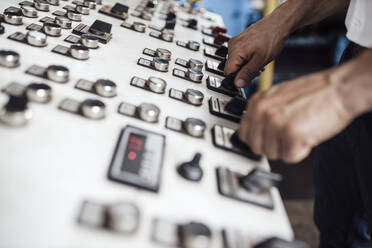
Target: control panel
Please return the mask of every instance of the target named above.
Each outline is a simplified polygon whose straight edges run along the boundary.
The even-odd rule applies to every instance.
[[[178,1],[164,0],[1,0],[0,5],[0,187],[0,244],[9,247],[150,247],[221,248],[262,247],[276,242],[301,247],[292,243],[293,234],[277,188],[282,176],[271,173],[266,158],[254,154],[235,134],[248,102],[242,89],[238,89],[233,85],[234,75],[225,75],[223,70],[226,57],[228,37],[221,17]]]

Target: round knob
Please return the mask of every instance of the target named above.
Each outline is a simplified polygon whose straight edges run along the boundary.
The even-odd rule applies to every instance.
[[[158,57],[155,57],[152,62],[152,63],[156,70],[158,70],[162,72],[167,72],[168,70],[169,65],[168,61],[165,60]]]
[[[69,69],[63,66],[53,65],[50,66],[49,65],[46,71],[47,73],[47,78],[50,80],[61,83],[66,83],[69,79]]]
[[[98,38],[95,36],[87,34],[83,34],[81,37],[81,42],[84,46],[89,48],[93,48],[93,49],[98,47]]]
[[[66,29],[70,29],[72,28],[72,24],[71,20],[65,17],[61,16],[57,16],[56,18],[55,16],[55,23],[61,26],[61,28]]]
[[[49,5],[47,1],[43,0],[34,0],[34,5],[36,9],[41,11],[48,12],[49,10]]]
[[[22,13],[23,15],[30,18],[34,18],[38,17],[38,13],[35,8],[31,7],[31,6],[24,5],[21,7]]]
[[[124,203],[119,203],[111,205],[107,207],[107,223],[109,228],[114,231],[122,233],[132,233],[138,229],[139,223],[140,213],[138,208],[134,204],[128,203],[122,202]]]
[[[158,121],[159,113],[160,115],[160,110],[156,105],[147,103],[142,103],[138,108],[139,115],[141,119],[147,122],[153,123]]]
[[[85,60],[89,58],[89,48],[86,47],[81,45],[72,45],[70,48],[70,52],[71,56],[79,60]]]
[[[16,52],[8,50],[0,50],[0,65],[6,67],[11,68],[16,67],[19,65],[20,55]]]
[[[70,20],[75,21],[76,21],[80,22],[82,19],[82,17],[80,13],[76,11],[70,10],[71,11],[67,11],[67,16]]]
[[[209,227],[204,224],[195,222],[190,223],[180,227],[180,239],[182,246],[182,247],[189,248],[209,248],[211,245],[211,238],[212,234],[210,229],[209,228]]]
[[[52,91],[51,87],[46,84],[42,83],[32,83],[28,85],[26,89],[26,95],[29,100],[40,103],[46,103],[50,101],[52,96]]]
[[[93,99],[88,99],[81,103],[81,111],[84,116],[91,119],[103,119],[105,116],[106,109],[105,104],[101,101]]]
[[[200,165],[201,154],[199,153],[197,153],[191,161],[184,163],[183,163],[177,168],[177,172],[184,178],[191,181],[199,181],[201,180],[203,175],[203,171]]]
[[[202,71],[203,67],[203,63],[201,61],[194,59],[190,59],[188,63],[188,64],[190,68],[198,71]]]
[[[198,51],[200,48],[200,43],[195,41],[190,41],[187,43],[187,47],[191,49],[191,50]]]
[[[43,31],[48,35],[52,36],[57,37],[61,36],[61,26],[58,24],[49,22],[45,22],[43,26]]]
[[[76,11],[77,12],[84,15],[89,15],[90,9],[90,8],[83,5],[77,5],[75,9]]]
[[[162,39],[169,42],[172,42],[174,37],[174,33],[170,31],[166,30],[164,30],[161,35]]]
[[[32,117],[32,112],[28,107],[28,101],[26,97],[24,96],[10,96],[8,101],[6,105],[0,110],[0,121],[1,121],[6,124],[12,126],[21,126],[27,124],[27,123]]]
[[[60,5],[59,4],[59,0],[45,0],[50,4],[56,6]]]
[[[206,126],[205,122],[199,119],[193,118],[187,118],[185,122],[185,127],[187,131],[191,136],[198,137],[202,137],[204,134],[206,127]]]
[[[101,79],[99,80],[97,80],[94,86],[95,88],[96,93],[104,97],[112,97],[116,96],[117,92],[116,91],[117,86],[116,85],[113,81]]]
[[[185,93],[185,96],[189,103],[193,104],[198,106],[202,104],[204,98],[204,94],[201,92],[197,90],[191,89],[187,89]]]
[[[142,23],[138,22],[134,22],[133,25],[133,29],[139,32],[143,32],[141,33],[145,32],[146,28],[146,25]]]
[[[95,9],[97,5],[97,3],[93,0],[86,0],[83,2],[84,6],[89,7],[91,9]]]
[[[172,55],[171,51],[168,50],[163,48],[158,48],[156,51],[156,56],[164,60],[169,61],[171,60],[171,55]]]
[[[166,81],[160,78],[156,77],[150,77],[147,82],[148,86],[151,90],[152,91],[156,93],[164,93],[167,85]]]
[[[8,10],[4,12],[4,18],[5,22],[10,24],[17,25],[21,25],[23,22],[22,12],[21,9],[16,9],[18,10]]]
[[[47,45],[47,38],[46,34],[43,33],[38,31],[28,31],[26,37],[27,41],[30,45],[38,47],[43,47]]]
[[[186,73],[186,76],[191,80],[195,82],[201,82],[201,81],[203,77],[203,73],[197,70],[192,69],[188,69]]]

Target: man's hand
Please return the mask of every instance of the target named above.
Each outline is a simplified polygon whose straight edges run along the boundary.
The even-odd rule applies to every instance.
[[[228,48],[228,58],[225,69],[226,75],[240,70],[235,79],[235,85],[238,87],[243,87],[248,84],[250,84],[255,77],[259,75],[260,71],[280,53],[284,46],[285,39],[284,32],[281,31],[276,22],[274,17],[270,18],[264,19],[252,25],[243,32],[229,41]]]
[[[332,78],[332,70],[301,78],[275,86],[266,92],[254,95],[249,102],[239,130],[239,136],[242,141],[250,145],[252,151],[258,154],[265,155],[270,159],[282,159],[283,161],[292,163],[301,161],[308,155],[313,147],[330,138],[338,133],[350,123],[354,117],[346,108],[344,102],[344,98],[340,90],[341,82],[334,82]]]

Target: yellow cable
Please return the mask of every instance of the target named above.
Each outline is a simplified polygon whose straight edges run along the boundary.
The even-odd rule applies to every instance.
[[[270,62],[267,66],[266,64],[265,71],[261,73],[261,75],[259,79],[258,87],[258,91],[264,91],[270,88],[272,84],[274,77],[274,61]],[[264,17],[270,14],[278,5],[278,0],[266,0],[265,7],[263,13]]]

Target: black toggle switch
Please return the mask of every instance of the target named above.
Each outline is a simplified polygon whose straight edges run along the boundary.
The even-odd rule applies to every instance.
[[[146,8],[155,8],[155,5],[153,1],[148,1],[146,4]]]
[[[27,97],[23,95],[21,96],[12,96],[12,94],[9,98],[9,100],[5,106],[6,111],[9,112],[22,112],[26,110],[27,110],[28,106],[27,107],[28,101]]]
[[[198,23],[197,19],[191,18],[193,19],[189,19],[187,22],[187,24],[188,22],[187,27],[192,28],[196,29],[194,28],[196,28]]]
[[[226,76],[226,78],[222,80],[221,85],[223,87],[226,89],[233,91],[237,91],[237,89],[235,85],[234,84],[235,79],[239,71],[232,73]]]
[[[215,55],[221,56],[222,57],[226,57],[228,54],[228,47],[227,47],[223,45],[221,46],[217,49],[216,50]],[[226,60],[224,62],[223,69],[218,68],[221,70],[223,70],[225,66]]]
[[[227,59],[224,59],[224,60],[220,62],[217,68],[222,71],[224,71],[226,65]]]
[[[228,102],[225,106],[225,111],[226,111],[232,114],[240,116],[244,114],[243,113],[246,109],[248,101],[242,97],[236,96]]]
[[[183,163],[179,166],[178,165],[177,171],[181,176],[187,180],[194,181],[196,182],[201,180],[203,176],[203,171],[201,167],[200,166],[201,153],[196,153],[194,157],[191,161]]]
[[[111,33],[112,24],[98,20],[96,20],[91,26],[89,29],[90,32],[97,35],[101,36],[105,34],[106,33]]]
[[[243,176],[239,178],[240,185],[250,192],[258,194],[263,193],[268,191],[273,187],[278,186],[279,184],[282,180],[282,175],[278,174],[263,170],[264,169],[255,168],[250,172],[246,175]]]
[[[166,16],[166,21],[169,21],[176,20],[176,16],[177,17],[175,13],[171,11],[172,12],[168,12]]]
[[[128,13],[129,7],[125,5],[118,3],[116,3],[111,9],[111,13],[118,15],[123,15],[124,13]]]
[[[236,148],[251,156],[251,158],[258,160],[262,157],[261,156],[254,153],[252,151],[250,148],[247,144],[240,140],[239,135],[237,130],[231,137],[230,140],[231,144]]]
[[[287,241],[276,237],[272,237],[260,243],[255,245],[254,248],[284,248],[282,247],[289,248],[309,248],[309,246],[303,242],[301,241]]]
[[[171,21],[166,21],[165,25],[163,29],[164,31],[164,29],[167,30],[173,30],[175,29],[176,21],[174,20],[169,20]]]

